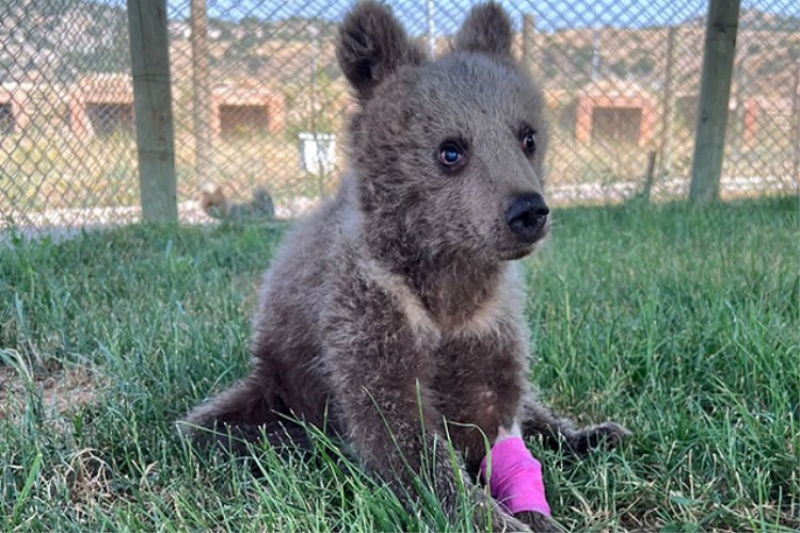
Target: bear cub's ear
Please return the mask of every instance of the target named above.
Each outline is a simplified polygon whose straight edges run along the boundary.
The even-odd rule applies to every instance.
[[[461,51],[476,52],[512,57],[511,51],[512,41],[512,28],[509,16],[501,6],[493,2],[489,2],[474,7],[469,14],[456,35],[454,48]]]
[[[359,99],[362,103],[371,99],[374,88],[402,66],[422,64],[423,58],[422,51],[409,40],[405,31],[388,7],[373,0],[359,2],[347,15],[340,27],[336,53],[339,64],[344,74],[357,93]]]

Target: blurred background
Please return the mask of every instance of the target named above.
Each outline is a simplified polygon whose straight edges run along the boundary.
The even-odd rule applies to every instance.
[[[277,218],[293,218],[308,211],[334,190],[345,163],[343,124],[354,104],[334,56],[336,26],[351,3],[343,1],[276,2],[269,0],[167,0],[167,13],[178,215],[183,224],[210,221],[209,198],[225,197],[228,204],[259,202],[258,189],[266,190]],[[645,193],[654,202],[686,197],[689,191],[708,2],[697,0],[597,0],[504,2],[515,22],[515,52],[544,88],[552,135],[547,164],[549,202],[557,205],[618,203]],[[141,218],[128,18],[125,2],[118,0],[0,0],[0,229],[34,230],[128,223]],[[721,198],[797,194],[800,163],[800,3],[795,0],[742,0],[720,189]],[[392,0],[388,4],[429,53],[445,51],[472,2],[461,0]]]

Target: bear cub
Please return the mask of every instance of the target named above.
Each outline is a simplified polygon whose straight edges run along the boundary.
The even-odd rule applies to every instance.
[[[386,6],[366,0],[351,8],[340,28],[336,51],[339,64],[359,104],[349,124],[349,165],[335,196],[287,234],[263,280],[255,319],[252,372],[237,384],[192,411],[182,423],[183,431],[201,445],[220,445],[236,454],[247,454],[247,443],[265,439],[274,445],[307,446],[305,432],[290,419],[317,426],[341,442],[363,467],[413,499],[417,475],[427,479],[447,515],[457,517],[460,486],[466,485],[478,528],[556,530],[557,524],[533,511],[512,516],[476,485],[476,473],[488,447],[502,431],[541,436],[544,442],[579,455],[598,445],[613,446],[628,431],[612,422],[579,429],[537,402],[529,385],[529,333],[523,311],[524,289],[516,260],[531,254],[548,234],[550,217],[543,190],[543,160],[547,145],[547,128],[542,116],[542,96],[512,55],[512,27],[507,13],[494,2],[473,7],[456,36],[450,53],[428,60]],[[452,441],[461,463],[454,469],[445,439]]]

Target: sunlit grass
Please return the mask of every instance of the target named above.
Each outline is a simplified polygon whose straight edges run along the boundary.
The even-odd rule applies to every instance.
[[[409,515],[392,492],[379,485],[321,441],[312,465],[265,450],[257,454],[266,475],[254,476],[249,468],[217,458],[204,465],[177,440],[173,422],[194,404],[246,372],[249,320],[259,276],[283,235],[281,230],[249,226],[206,229],[131,228],[81,236],[63,243],[15,243],[0,248],[0,410],[0,525],[3,531],[172,530],[287,531],[464,530],[469,521],[448,526],[434,504]],[[751,531],[797,530],[800,526],[800,235],[797,198],[727,204],[704,210],[674,205],[561,210],[555,213],[553,237],[540,255],[526,260],[529,283],[528,312],[539,362],[531,374],[544,399],[586,424],[612,418],[635,432],[619,450],[567,465],[532,441],[532,451],[543,461],[548,495],[555,516],[574,530]]]

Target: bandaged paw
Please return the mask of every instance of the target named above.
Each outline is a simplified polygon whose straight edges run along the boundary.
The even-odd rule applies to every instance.
[[[542,476],[541,464],[530,453],[520,437],[513,436],[499,440],[492,448],[489,455],[481,461],[480,472],[483,479],[488,481],[492,496],[513,514],[525,511],[534,511],[548,516],[552,515],[546,499]]]

